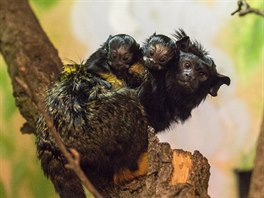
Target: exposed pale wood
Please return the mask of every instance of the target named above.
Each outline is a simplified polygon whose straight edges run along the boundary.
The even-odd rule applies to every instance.
[[[190,170],[192,166],[191,153],[178,150],[176,151],[177,150],[173,151],[173,157],[172,162],[174,170],[173,168],[173,170],[171,182],[172,185],[176,185],[180,183],[185,183],[187,182],[190,175]]]

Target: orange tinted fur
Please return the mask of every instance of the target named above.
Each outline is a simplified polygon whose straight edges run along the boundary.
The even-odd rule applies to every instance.
[[[117,89],[120,88],[125,87],[125,82],[121,80],[118,79],[114,74],[110,73],[102,73],[100,74],[101,78],[102,78],[107,81],[111,84],[113,89]]]
[[[148,168],[148,156],[147,152],[143,152],[145,153],[142,153],[137,162],[138,168],[136,171],[132,171],[127,168],[125,169],[123,169],[116,173],[113,178],[115,184],[119,184],[124,182],[132,180],[137,177],[142,176],[147,174]]]
[[[143,65],[139,62],[138,62],[134,64],[129,68],[129,73],[133,73],[140,74],[140,75],[144,73],[145,69]]]

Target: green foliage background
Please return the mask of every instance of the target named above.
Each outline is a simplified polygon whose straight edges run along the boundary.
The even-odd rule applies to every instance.
[[[37,6],[37,8],[38,6],[40,10],[44,11],[54,6],[58,3],[59,0],[30,0],[30,3]]]
[[[237,70],[240,77],[243,82],[249,78],[250,78],[253,72],[260,67],[263,67],[264,61],[264,41],[263,37],[264,33],[264,18],[253,14],[249,14],[249,15],[239,18],[239,23],[238,20],[233,20],[229,26],[231,30],[230,39],[234,44],[230,49],[234,57],[235,65],[238,69]],[[264,1],[250,1],[252,7],[257,8],[264,9]]]

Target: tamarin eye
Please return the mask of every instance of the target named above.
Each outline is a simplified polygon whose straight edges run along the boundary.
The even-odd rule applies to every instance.
[[[208,80],[206,79],[208,78],[206,73],[202,72],[199,72],[199,79],[202,81]]]
[[[154,55],[154,49],[152,47],[149,52],[149,55],[152,56]]]
[[[165,63],[167,59],[165,58],[167,57],[161,57],[159,60],[160,63]]]
[[[113,60],[117,58],[117,55],[114,53],[111,54],[111,59],[113,59]]]
[[[184,64],[184,68],[188,69],[191,68],[191,64],[189,62],[185,62]]]
[[[130,56],[131,55],[128,54],[124,55],[123,59],[124,61],[128,61],[130,57]]]

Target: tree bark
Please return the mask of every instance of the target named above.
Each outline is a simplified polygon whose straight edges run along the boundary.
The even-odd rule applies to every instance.
[[[27,121],[21,131],[30,133],[34,132],[35,123],[38,113],[34,104],[28,96],[24,92],[24,91],[14,78],[16,77],[23,78],[18,70],[19,66],[24,66],[31,72],[27,74],[27,78],[31,83],[37,95],[42,99],[48,86],[58,75],[62,67],[61,59],[60,61],[57,51],[49,40],[45,33],[43,31],[37,19],[29,5],[27,0],[0,0],[0,50],[8,66],[8,71],[12,82],[13,90],[13,94],[15,98],[16,104],[22,115]]]
[[[56,79],[62,68],[62,63],[58,55],[57,51],[47,37],[26,0],[0,0],[0,50],[8,66],[8,71],[11,79],[17,106],[27,122],[26,127],[23,128],[22,132],[33,132],[38,115],[35,105],[14,78],[18,77],[23,80],[23,76],[19,70],[22,66],[27,68],[30,72],[25,76],[31,83],[37,97],[42,98],[50,83]],[[172,150],[168,143],[159,143],[157,137],[153,134],[153,129],[149,129],[149,148],[148,155],[149,167],[148,174],[134,180],[129,183],[118,186],[113,186],[113,184],[107,184],[94,178],[96,187],[105,197],[203,197],[208,197],[207,191],[210,173],[209,171],[210,167],[207,160],[197,150],[193,154],[180,150]]]
[[[262,122],[260,132],[258,139],[256,154],[253,172],[250,185],[249,197],[252,198],[257,198],[264,197],[264,112],[263,110]]]
[[[196,150],[193,154],[182,150],[171,150],[169,143],[159,143],[158,139],[154,134],[154,130],[149,127],[149,137],[148,160],[149,165],[147,174],[128,183],[118,186],[114,186],[114,185],[100,180],[96,181],[96,178],[91,178],[94,182],[96,187],[103,196],[112,198],[121,197],[129,198],[140,197],[151,197],[155,198],[162,197],[192,198],[197,197],[205,198],[210,196],[207,193],[208,185],[210,174],[210,166],[206,158],[204,157]]]

